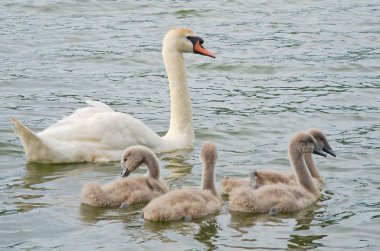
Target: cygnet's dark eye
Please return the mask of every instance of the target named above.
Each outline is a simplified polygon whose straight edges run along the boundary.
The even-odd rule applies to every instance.
[[[124,158],[124,162],[128,161],[127,160],[127,158]]]

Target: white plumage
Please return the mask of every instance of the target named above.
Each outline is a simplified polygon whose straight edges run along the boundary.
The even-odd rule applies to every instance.
[[[118,160],[124,149],[132,145],[144,145],[152,149],[156,152],[167,152],[179,149],[192,149],[194,142],[194,131],[193,127],[191,103],[187,83],[183,53],[196,53],[212,57],[214,56],[202,46],[203,40],[195,35],[190,29],[172,29],[165,36],[163,44],[163,57],[168,77],[170,93],[170,104],[171,110],[170,127],[165,137],[160,137],[142,122],[124,113],[116,112],[105,104],[95,101],[85,101],[90,106],[75,110],[73,114],[57,122],[41,132],[35,133],[20,122],[15,118],[11,118],[16,127],[15,131],[21,140],[28,160],[32,162],[49,163],[78,162],[97,161],[97,162]]]

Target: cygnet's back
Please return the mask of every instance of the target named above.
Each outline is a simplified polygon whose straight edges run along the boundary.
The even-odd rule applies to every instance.
[[[205,216],[210,214],[214,214],[220,211],[222,204],[222,200],[217,194],[215,187],[215,173],[214,173],[217,156],[217,150],[215,144],[208,142],[203,145],[201,152],[201,158],[204,165],[201,190],[188,188],[172,191],[151,201],[143,210],[145,219],[153,221],[171,221],[184,219],[185,220],[190,220]]]
[[[158,161],[154,153],[148,148],[141,146],[134,146],[127,148],[123,154],[121,162],[122,172],[122,178],[117,179],[112,182],[100,187],[98,183],[94,182],[87,183],[82,189],[81,202],[92,206],[101,207],[114,207],[122,205],[123,207],[127,207],[129,205],[139,203],[145,203],[169,191],[169,187],[163,179],[159,177],[159,168]],[[126,177],[143,163],[147,165],[148,169],[148,176]]]

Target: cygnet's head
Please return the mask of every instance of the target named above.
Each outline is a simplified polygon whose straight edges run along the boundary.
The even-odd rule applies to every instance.
[[[312,153],[320,155],[325,157],[327,156],[326,154],[322,152],[313,136],[310,133],[306,132],[297,132],[293,137],[290,143],[289,148],[289,152],[295,152],[303,154],[306,153]]]
[[[307,131],[313,136],[317,143],[320,149],[321,149],[325,152],[335,157],[337,156],[330,146],[325,135],[324,134],[320,129],[316,128],[313,128]]]
[[[214,54],[203,47],[204,40],[196,35],[193,31],[188,29],[182,28],[174,28],[167,32],[164,38],[163,45],[163,49],[164,53],[172,51],[177,51],[183,53],[193,53],[211,57],[215,58]]]
[[[154,153],[151,149],[150,149],[144,146],[131,146],[126,149],[123,154],[121,160],[121,175],[122,177],[126,177],[143,163],[147,163],[149,158],[157,159]]]
[[[202,162],[206,164],[207,165],[214,165],[216,162],[218,156],[217,152],[217,148],[215,144],[211,142],[205,142],[202,146],[200,155]]]

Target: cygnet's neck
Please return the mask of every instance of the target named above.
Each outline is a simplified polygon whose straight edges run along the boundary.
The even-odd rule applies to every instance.
[[[321,177],[318,169],[315,165],[313,160],[312,153],[307,153],[303,155],[305,160],[306,165],[312,177],[313,177],[319,181],[319,182],[323,183],[323,181],[322,177]]]
[[[299,184],[307,190],[317,196],[321,195],[320,194],[319,190],[317,189],[307,168],[303,157],[303,154],[299,152],[292,149],[289,149],[289,158],[290,160],[295,173],[295,175]]]
[[[202,177],[201,190],[210,190],[216,197],[217,195],[217,191],[215,185],[215,162],[204,162],[204,167]]]
[[[157,159],[153,156],[149,155],[145,155],[144,158],[143,162],[147,165],[148,171],[148,177],[155,179],[159,179],[160,174],[160,170],[159,165]]]
[[[184,138],[185,140],[184,144],[188,144],[191,148],[193,144],[195,136],[194,135],[191,101],[187,84],[186,70],[183,56],[181,52],[170,50],[164,43],[163,53],[163,57],[168,77],[170,93],[170,105],[171,109],[170,126],[168,131],[164,138],[174,140],[180,138]]]

